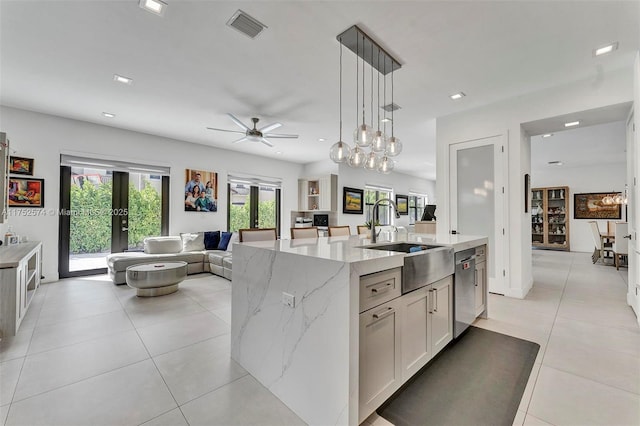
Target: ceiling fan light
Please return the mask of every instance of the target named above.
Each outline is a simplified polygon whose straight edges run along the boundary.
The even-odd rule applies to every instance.
[[[386,135],[381,131],[379,130],[375,132],[371,147],[373,151],[378,152],[383,152],[386,148],[387,140]]]
[[[379,158],[376,153],[372,151],[368,155],[365,162],[364,167],[365,169],[375,171],[377,170],[379,163]]]
[[[355,168],[359,168],[363,167],[366,160],[366,154],[361,150],[359,146],[356,146],[351,152],[348,161],[349,166]]]
[[[377,171],[384,174],[390,174],[394,167],[394,162],[385,155],[381,160],[378,166]]]
[[[344,163],[350,158],[351,152],[349,145],[342,141],[338,141],[331,147],[330,152],[330,159],[336,163]]]
[[[374,137],[374,132],[370,126],[364,123],[363,122],[354,132],[354,140],[355,144],[361,147],[366,147],[370,146]]]
[[[399,139],[393,136],[392,135],[387,142],[386,148],[385,152],[386,156],[393,157],[399,155],[402,151],[403,146]]]

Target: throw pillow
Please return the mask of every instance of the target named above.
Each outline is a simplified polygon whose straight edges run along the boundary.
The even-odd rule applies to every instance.
[[[183,246],[182,252],[201,251],[205,249],[204,244],[204,235],[201,231],[200,233],[181,233],[180,236],[182,240]]]
[[[218,246],[218,250],[227,250],[228,245],[232,236],[232,232],[222,232],[220,237],[220,241]]]
[[[205,231],[204,234],[204,245],[206,250],[213,250],[217,249],[220,241],[220,231]]]

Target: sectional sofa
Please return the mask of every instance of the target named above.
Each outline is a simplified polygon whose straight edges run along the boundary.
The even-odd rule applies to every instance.
[[[115,253],[107,256],[108,271],[113,283],[118,285],[126,283],[126,268],[130,266],[145,263],[176,261],[182,261],[187,262],[187,274],[195,274],[205,272],[210,272],[230,280],[232,279],[232,246],[238,239],[237,233],[221,233],[217,231],[211,232],[187,233],[176,236],[148,237],[144,241],[144,252],[136,252]]]

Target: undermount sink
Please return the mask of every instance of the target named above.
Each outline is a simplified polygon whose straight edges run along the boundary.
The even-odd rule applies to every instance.
[[[420,250],[414,249],[413,253],[431,249],[440,248],[440,246],[436,246],[423,244],[413,243],[392,243],[390,244],[386,244],[366,246],[362,246],[361,248],[368,249],[388,251],[402,252],[407,253],[412,253],[412,248],[417,248]]]
[[[403,294],[430,284],[448,276],[454,274],[454,253],[453,248],[447,247],[415,243],[402,242],[398,243],[379,244],[367,246],[361,246],[358,248],[367,249],[407,253],[403,260],[402,285],[402,292]],[[410,250],[414,247],[420,248],[420,250]]]

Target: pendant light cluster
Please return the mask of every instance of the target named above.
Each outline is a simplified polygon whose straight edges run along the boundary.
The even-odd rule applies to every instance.
[[[400,154],[402,150],[402,144],[394,134],[393,112],[396,107],[393,101],[393,72],[400,68],[400,64],[385,51],[357,26],[353,26],[341,34],[337,38],[340,43],[340,139],[330,148],[330,158],[337,163],[347,163],[350,167],[371,170],[386,174],[390,173],[394,167],[394,162],[392,158]],[[353,133],[353,150],[342,139],[342,49],[344,45],[357,54],[356,67],[356,108],[357,126]],[[383,79],[383,104],[386,105],[386,90],[387,73],[391,73],[391,118],[386,117],[387,109],[384,109],[384,118],[380,120],[380,74]],[[369,63],[370,77],[370,124],[366,124],[365,62]],[[374,101],[374,70],[378,71],[377,78],[377,124],[373,125],[374,115],[373,111]],[[387,121],[391,121],[391,136],[386,136],[386,125]],[[362,95],[360,100],[360,63],[362,70],[362,79],[361,83]],[[382,130],[380,125],[381,121],[385,123]],[[362,110],[358,109],[361,101]],[[358,121],[361,115],[362,121]]]

